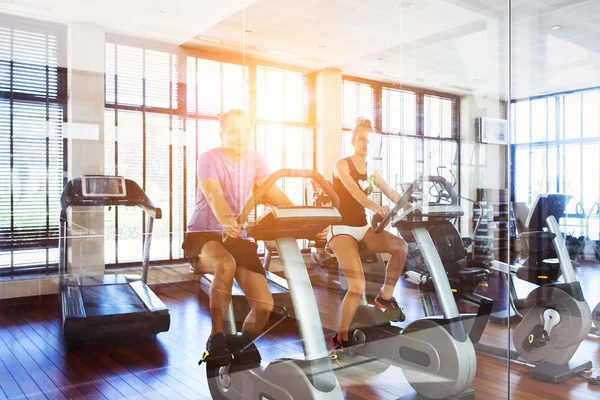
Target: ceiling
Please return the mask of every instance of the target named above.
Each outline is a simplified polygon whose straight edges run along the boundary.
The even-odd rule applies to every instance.
[[[508,3],[500,0],[257,0],[233,0],[218,2],[206,0],[172,0],[168,3],[156,0],[76,0],[0,0],[0,6],[11,12],[67,22],[75,21],[104,26],[107,31],[194,46],[240,50],[312,69],[338,68],[349,74],[431,88],[453,93],[508,98],[508,60],[509,54]],[[596,86],[600,86],[600,0],[511,0],[511,34],[512,98],[520,98]]]

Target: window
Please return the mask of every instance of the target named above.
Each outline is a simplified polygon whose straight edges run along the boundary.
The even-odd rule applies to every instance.
[[[425,92],[420,89],[403,87],[399,88],[389,84],[350,77],[344,77],[342,92],[343,119],[342,123],[343,139],[342,154],[346,157],[353,153],[351,142],[351,130],[357,117],[369,118],[383,135],[381,147],[384,160],[382,173],[387,182],[393,187],[399,189],[400,184],[412,182],[417,176],[441,174],[448,179],[452,179],[450,172],[457,178],[459,175],[458,144],[458,97],[450,95]],[[381,199],[385,204],[390,202],[386,199]]]
[[[514,199],[531,204],[539,193],[566,193],[574,196],[568,205],[567,212],[574,213],[578,202],[587,213],[600,196],[600,89],[594,89],[564,94],[558,94],[539,98],[516,101],[512,103],[512,120],[514,128],[512,140],[514,157],[513,180]],[[572,219],[564,222],[569,225],[567,230],[578,236],[585,233],[584,221]]]
[[[196,167],[198,155],[220,145],[218,118],[223,112],[235,108],[247,109],[256,119],[255,147],[264,154],[272,170],[283,168],[314,168],[314,130],[309,122],[307,78],[300,72],[252,63],[247,66],[224,61],[208,59],[167,48],[156,48],[150,43],[144,47],[121,45],[119,37],[106,45],[105,169],[107,174],[118,174],[137,181],[163,212],[163,219],[154,225],[152,261],[180,260],[183,256],[181,246],[188,221],[194,209],[197,194]],[[141,235],[144,222],[142,212],[138,210],[112,210],[105,214],[106,262],[111,265],[140,261],[142,253]],[[292,199],[302,205],[304,199],[304,183],[299,179],[290,179],[279,183]],[[251,86],[257,88],[250,97]]]
[[[183,189],[183,153],[184,143],[183,120],[178,114],[178,78],[179,58],[173,51],[134,47],[112,43],[106,43],[106,100],[105,123],[105,173],[122,175],[137,182],[146,192],[151,200],[162,209],[163,218],[154,225],[152,260],[167,260],[181,257],[180,245],[183,228],[183,210],[185,205]],[[105,260],[107,264],[113,264],[140,261],[142,253],[142,230],[145,223],[142,211],[115,208],[105,213]]]
[[[65,30],[60,26],[29,21],[25,19],[0,16],[0,268],[0,274],[14,274],[24,270],[44,272],[56,267],[58,259],[59,200],[63,185],[63,173],[64,167],[62,125],[66,118],[66,74],[62,67],[64,60]]]
[[[293,71],[258,65],[257,70],[257,93],[256,106],[257,110],[256,149],[265,156],[272,171],[283,168],[306,169],[314,169],[314,131],[309,124],[308,105],[308,83],[306,77],[301,73]],[[278,183],[295,204],[304,204],[305,181],[298,178],[284,178]]]

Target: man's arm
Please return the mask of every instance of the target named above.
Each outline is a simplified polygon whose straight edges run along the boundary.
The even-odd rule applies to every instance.
[[[199,180],[198,184],[210,207],[219,223],[222,224],[229,219],[233,217],[226,202],[222,188],[218,180],[209,178]]]
[[[294,204],[280,189],[277,184],[274,184],[269,190],[266,194],[265,198],[268,198],[270,204],[274,206],[293,206]],[[256,162],[258,166],[257,170],[256,179],[260,187],[271,174],[266,160],[262,154],[256,152]]]
[[[238,237],[241,233],[241,228],[237,222],[236,217],[231,214],[223,193],[222,188],[218,180],[211,178],[207,178],[199,180],[199,186],[218,222],[222,225],[224,233],[233,237]]]
[[[266,196],[269,200],[269,203],[274,206],[293,206],[295,205],[279,187],[276,183],[267,192]],[[259,180],[259,185],[262,185],[266,180],[269,177]]]

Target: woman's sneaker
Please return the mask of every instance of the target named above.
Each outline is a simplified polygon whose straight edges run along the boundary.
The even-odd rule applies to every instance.
[[[208,356],[211,361],[219,365],[227,365],[231,362],[232,358],[230,350],[228,348],[225,333],[219,332],[209,337],[207,341],[206,347],[209,354]]]
[[[351,342],[350,340],[341,340],[336,333],[330,340],[330,343],[333,349],[333,350],[330,354],[330,358],[340,367],[345,367],[350,357],[348,353]]]
[[[394,297],[387,300],[382,298],[380,293],[374,300],[375,305],[383,310],[384,308],[387,313],[390,321],[401,322],[405,321],[405,316],[403,312],[403,309],[399,306]]]

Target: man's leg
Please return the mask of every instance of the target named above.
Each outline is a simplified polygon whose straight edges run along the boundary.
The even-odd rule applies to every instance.
[[[245,320],[241,331],[249,338],[254,339],[263,332],[274,306],[273,297],[269,290],[265,276],[259,272],[255,272],[241,266],[235,272],[235,278],[238,284],[245,294],[250,305],[251,309]]]
[[[224,316],[231,299],[231,294],[234,278],[236,271],[236,263],[232,255],[217,241],[209,241],[204,244],[199,255],[199,260],[202,264],[204,270],[212,272],[214,276],[209,293],[210,310],[212,325],[211,335],[224,331]]]

